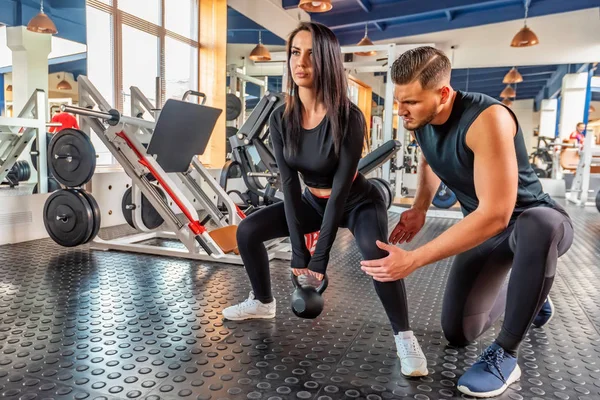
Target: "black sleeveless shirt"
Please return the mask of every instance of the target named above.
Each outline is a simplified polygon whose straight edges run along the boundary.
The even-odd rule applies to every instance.
[[[476,195],[474,179],[474,154],[466,144],[466,135],[471,125],[481,113],[490,106],[498,104],[504,106],[502,103],[484,94],[457,91],[450,117],[444,124],[438,125],[429,124],[422,128],[415,131],[416,138],[426,160],[434,172],[456,195],[465,216],[474,211],[478,206],[479,202]],[[506,107],[513,116],[517,124],[517,132],[514,139],[519,174],[517,198],[511,219],[515,218],[528,208],[543,206],[552,207],[554,203],[550,196],[543,191],[541,183],[530,165],[528,155],[521,128],[512,110]]]

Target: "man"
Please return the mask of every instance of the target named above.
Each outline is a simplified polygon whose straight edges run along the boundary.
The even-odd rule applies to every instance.
[[[395,94],[405,129],[414,131],[422,152],[418,174],[418,185],[414,206],[402,214],[398,224],[390,235],[390,244],[409,242],[424,225],[426,214],[441,180],[456,194],[465,217],[434,240],[413,251],[405,251],[392,245],[377,243],[390,254],[382,259],[362,262],[362,269],[377,280],[385,281],[403,278],[420,268],[456,254],[447,282],[442,313],[442,328],[450,344],[463,346],[479,337],[505,312],[505,317],[501,331],[493,344],[486,349],[478,360],[458,381],[458,390],[476,397],[490,397],[500,395],[512,383],[519,379],[521,372],[517,362],[517,350],[531,324],[544,325],[552,315],[552,306],[548,296],[554,277],[558,257],[567,251],[573,240],[573,228],[568,214],[544,192],[538,179],[530,166],[522,132],[514,114],[497,100],[481,94],[456,91],[450,87],[451,64],[447,57],[440,51],[430,47],[420,47],[402,54],[392,67],[392,78],[395,84]],[[506,275],[511,272],[507,288],[503,287]]]
[[[576,125],[576,130],[570,134],[569,140],[571,143],[575,143],[581,148],[583,148],[583,145],[585,137],[583,133],[585,131],[585,127],[586,127],[584,123],[581,122]]]

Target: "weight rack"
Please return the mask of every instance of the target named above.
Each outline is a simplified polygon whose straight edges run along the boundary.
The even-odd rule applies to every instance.
[[[206,261],[217,261],[243,265],[240,255],[224,252],[214,239],[199,221],[198,210],[194,207],[194,202],[207,211],[214,223],[220,228],[237,225],[245,216],[194,155],[184,172],[167,171],[160,162],[160,156],[156,159],[148,154],[159,136],[155,134],[165,119],[158,119],[172,105],[184,106],[176,100],[168,100],[162,111],[158,111],[139,90],[132,90],[132,115],[138,115],[144,108],[156,115],[156,122],[140,118],[124,116],[112,108],[86,76],[80,75],[78,79],[80,107],[62,106],[62,110],[80,115],[80,128],[89,135],[93,131],[113,155],[126,173],[132,180],[132,199],[134,204],[142,205],[142,193],[165,221],[167,229],[151,231],[144,226],[140,206],[135,207],[132,214],[135,227],[142,233],[111,240],[104,240],[98,237],[91,242],[92,248],[181,257]],[[276,240],[266,243],[269,259],[277,258],[290,259],[289,245],[281,240]],[[178,207],[186,216],[191,223],[184,224],[159,193],[156,186],[148,178],[148,174],[152,174]],[[140,243],[152,239],[175,239],[180,241],[185,248],[162,247]],[[209,187],[226,207],[227,214],[221,213],[205,192],[205,187]],[[185,102],[197,112],[205,111],[211,107]],[[210,127],[209,136],[214,126],[215,119]],[[195,124],[192,129],[203,128]],[[171,121],[174,128],[178,121]],[[148,153],[144,145],[148,143]]]
[[[18,159],[29,143],[37,137],[37,149],[47,149],[47,144],[46,127],[59,125],[61,124],[47,123],[47,112],[46,108],[47,100],[45,91],[37,89],[32,95],[22,110],[16,118],[0,117],[0,182],[4,181]],[[47,151],[39,151],[37,158],[37,165],[34,166],[38,172],[38,193],[48,193],[48,174]]]

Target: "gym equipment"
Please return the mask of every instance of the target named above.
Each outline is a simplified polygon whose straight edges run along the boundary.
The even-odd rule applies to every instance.
[[[322,294],[328,286],[328,278],[326,274],[317,288],[307,285],[301,285],[297,276],[292,273],[291,276],[293,285],[295,289],[291,297],[291,308],[295,315],[301,318],[313,319],[319,316],[323,309],[324,305],[324,301]]]
[[[230,138],[237,135],[238,130],[237,128],[232,126],[228,126],[227,128],[226,126],[226,154],[228,154],[228,155],[232,153],[232,149],[231,145]]]
[[[140,206],[143,224],[146,227],[151,230],[157,228],[163,224],[164,220],[158,212],[143,194]],[[122,211],[125,219],[131,227],[136,228],[136,227],[133,221],[133,210],[138,207],[132,200],[132,188],[130,187],[125,192],[122,199]],[[155,187],[160,194],[164,202],[168,202],[166,196],[160,187]]]
[[[78,187],[83,185],[91,179],[96,167],[96,153],[89,136],[80,130],[74,129],[64,129],[54,135],[48,147],[48,155],[50,172],[58,182],[68,187]]]
[[[242,111],[242,103],[240,99],[235,94],[231,93],[227,93],[226,98],[226,121],[232,121],[238,118]]]
[[[590,133],[586,135],[584,142],[583,150],[580,154],[579,161],[573,182],[570,191],[566,193],[566,200],[579,206],[593,205],[598,204],[593,201],[588,201],[588,198],[593,191],[594,190],[590,190],[590,179],[593,173],[596,176],[598,167],[600,167],[600,148],[595,145],[594,140],[594,135]]]
[[[78,82],[80,107],[62,106],[62,110],[80,116],[80,125],[86,134],[93,130],[132,180],[131,202],[125,202],[136,206],[130,208],[133,225],[138,233],[112,240],[104,240],[97,237],[90,243],[94,249],[129,251],[149,254],[182,257],[200,260],[243,264],[236,252],[235,234],[239,223],[246,216],[233,202],[199,161],[196,156],[203,153],[221,110],[206,106],[172,99],[167,100],[162,109],[158,109],[136,88],[131,89],[132,115],[150,115],[149,120],[124,116],[112,108],[85,75],[79,75]],[[151,230],[144,222],[144,206],[143,195],[164,221],[159,230]],[[289,245],[280,239],[266,243],[269,260],[278,256],[289,259]],[[142,244],[149,239],[162,239],[179,240],[183,246],[166,246]],[[209,219],[216,228],[210,231],[206,225]],[[224,205],[226,211],[222,212],[217,206],[217,201]],[[199,211],[207,216],[200,222]],[[156,184],[150,182],[149,175],[156,179]]]
[[[24,160],[19,160],[14,163],[11,169],[6,176],[6,180],[11,188],[19,185],[19,182],[21,182],[29,180],[31,176],[31,170],[30,166],[28,162]]]
[[[375,186],[380,193],[386,205],[386,209],[390,208],[393,202],[393,194],[389,183],[380,178],[369,178],[370,182]]]
[[[89,242],[97,234],[100,224],[100,211],[97,204],[92,195],[81,190],[77,189],[62,189],[55,192],[46,200],[43,213],[44,217],[44,225],[51,238],[57,243],[65,247],[74,247]]]
[[[453,191],[448,188],[444,183],[441,183],[431,203],[436,207],[444,209],[450,208],[457,202],[457,198]]]
[[[279,172],[273,152],[268,143],[269,133],[267,125],[271,112],[284,102],[283,94],[268,93],[259,102],[235,136],[229,138],[232,150],[232,159],[226,162],[221,172],[220,181],[221,186],[231,195],[235,194],[243,201],[238,206],[244,208],[246,213],[252,212],[255,208],[268,205],[283,199],[283,194],[277,191],[280,187],[279,178]],[[360,160],[358,166],[358,170],[362,175],[367,175],[391,159],[401,147],[400,142],[392,140],[383,144]],[[390,183],[380,178],[370,178],[372,182],[381,192],[389,209],[393,200],[393,192]],[[242,193],[236,190],[228,190],[228,180],[238,176],[239,172],[248,191]]]
[[[61,184],[55,179],[51,176],[50,175],[47,179],[47,193],[51,193],[62,188]],[[35,194],[39,193],[38,190],[38,184],[36,184],[33,189],[33,194]]]
[[[227,66],[227,75],[229,79],[229,92],[227,95],[227,121],[234,122],[235,127],[239,127],[245,123],[246,119],[246,84],[249,82],[259,86],[260,90],[259,98],[263,98],[268,90],[268,78],[266,75],[263,80],[245,74],[245,68],[239,68],[234,64],[232,64]],[[235,104],[230,114],[230,99],[232,105]]]
[[[598,190],[596,196],[595,202],[597,210],[600,212],[600,190]]]
[[[4,182],[8,174],[12,171],[13,165],[17,162],[19,157],[27,148],[32,140],[36,140],[42,148],[47,148],[47,126],[56,126],[56,123],[50,123],[46,122],[48,117],[46,108],[47,100],[45,92],[41,90],[35,90],[19,114],[17,118],[0,117],[0,182]],[[47,154],[44,150],[37,158],[37,164],[32,164],[33,168],[37,170],[37,183],[42,193],[48,192],[48,164],[46,158]]]
[[[30,151],[30,156],[32,164],[34,167],[38,165],[38,160],[39,150],[37,146],[37,138],[34,138],[32,142],[31,148]],[[53,135],[50,133],[46,133],[46,145],[47,143],[46,151],[47,153],[47,149],[52,139]]]

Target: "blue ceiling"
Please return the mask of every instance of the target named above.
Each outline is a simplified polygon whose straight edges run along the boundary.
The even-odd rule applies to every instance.
[[[56,36],[79,43],[86,44],[86,0],[44,0],[44,11],[50,17],[57,27],[58,33]],[[0,23],[10,26],[26,26],[31,19],[40,12],[40,0],[0,0]]]
[[[471,27],[513,20],[523,19],[525,1],[529,1],[529,17],[533,17],[579,10],[600,6],[600,0],[332,0],[333,9],[325,13],[311,13],[312,20],[323,23],[333,29],[342,45],[357,44],[364,35],[365,25],[369,26],[369,36],[373,41],[384,40],[461,28]],[[294,9],[298,6],[299,0],[282,0],[282,4],[285,9]]]
[[[259,31],[261,32],[262,38],[262,43],[266,45],[284,45],[285,41],[278,36],[263,27],[232,8],[228,6],[227,25],[227,33],[228,31],[227,43],[238,44],[256,44],[259,40]]]

